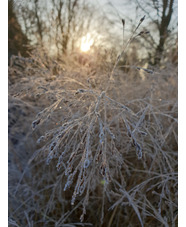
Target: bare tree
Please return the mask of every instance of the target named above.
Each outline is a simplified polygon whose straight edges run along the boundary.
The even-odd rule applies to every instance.
[[[158,43],[155,42],[152,36],[151,37],[151,43],[155,48],[154,60],[154,64],[159,64],[161,60],[161,56],[162,56],[165,49],[166,42],[168,38],[171,34],[171,32],[169,29],[170,24],[173,14],[175,8],[174,7],[174,0],[151,0],[145,1],[135,0],[135,3],[136,1],[138,7],[151,19],[151,24],[155,26],[158,31],[158,34],[159,38]]]
[[[43,39],[43,29],[44,31],[43,26],[44,24],[42,22],[39,16],[39,11],[38,13],[39,9],[38,0],[34,0],[34,13],[36,21],[37,29],[37,31],[39,35],[41,42]]]
[[[59,59],[61,55],[66,54],[78,48],[81,42],[81,38],[89,33],[95,33],[94,40],[98,39],[95,34],[102,34],[104,37],[104,42],[107,38],[111,44],[111,40],[113,40],[113,36],[110,35],[113,28],[107,18],[102,14],[101,10],[89,1],[83,0],[50,0],[48,1],[36,0],[22,2],[22,7],[16,7],[16,12],[20,23],[27,36],[32,40],[32,44],[41,44],[41,46],[46,48],[50,53],[57,54]]]
[[[61,0],[56,2],[55,0],[52,0],[54,11],[56,10],[57,14],[55,19],[56,23],[56,44],[59,52],[61,46],[62,51],[65,55],[66,54],[67,48],[69,41],[70,37],[70,33],[76,29],[72,26],[72,22],[75,17],[76,19],[76,15],[78,10],[78,6],[79,0],[73,0],[75,1],[69,0],[65,2]]]

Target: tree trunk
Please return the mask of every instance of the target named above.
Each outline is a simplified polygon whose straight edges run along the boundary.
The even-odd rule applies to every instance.
[[[159,43],[156,49],[155,60],[155,65],[159,65],[164,51],[165,42],[167,38],[168,34],[168,28],[171,18],[173,11],[173,6],[174,0],[170,0],[170,4],[168,0],[163,0],[163,10],[161,20],[159,27],[159,37],[160,35]],[[166,13],[167,9],[168,11],[167,16]]]

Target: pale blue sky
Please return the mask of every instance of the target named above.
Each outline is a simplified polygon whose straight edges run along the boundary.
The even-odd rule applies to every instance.
[[[142,24],[140,28],[142,29],[144,27],[151,32],[155,40],[158,38],[158,30],[153,27],[151,23],[151,18],[155,19],[157,15],[156,10],[154,10],[147,8],[147,11],[150,12],[150,16],[138,8],[138,10],[136,10],[137,2],[137,0],[91,0],[89,1],[93,2],[101,8],[103,12],[108,18],[112,18],[113,19],[117,22],[115,25],[115,31],[119,33],[122,34],[122,27],[121,18],[125,19],[125,37],[130,36],[131,32],[131,26],[136,26],[139,22],[140,18],[146,15],[145,21]],[[173,31],[177,31],[178,13],[178,0],[174,0],[174,9],[173,14],[169,28],[171,31],[174,27],[177,28]],[[149,3],[152,1],[148,0],[138,0],[138,1],[141,5],[146,7],[145,3]],[[162,1],[163,0],[159,1],[161,3]]]
[[[109,17],[113,15],[114,13],[115,17],[119,19],[119,16],[127,20],[128,19],[139,20],[142,15],[146,14],[138,9],[139,16],[138,14],[139,19],[138,17],[137,19],[136,10],[137,3],[136,5],[136,0],[91,0],[89,1],[95,2],[96,5],[100,5],[100,7],[105,13],[109,13],[107,14]],[[173,21],[177,20],[178,14],[177,10],[178,6],[178,0],[174,0],[174,8],[173,17],[172,21]],[[144,4],[144,2],[150,2],[152,1],[146,0],[147,1],[141,0],[137,0],[141,3],[139,4]],[[150,19],[147,14],[146,17],[146,21],[150,20]],[[154,14],[156,17],[156,12],[154,12]],[[151,13],[152,15],[153,13],[153,12]]]

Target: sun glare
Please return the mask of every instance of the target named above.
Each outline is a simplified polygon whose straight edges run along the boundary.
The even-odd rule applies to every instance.
[[[82,52],[86,52],[89,51],[91,46],[92,46],[93,42],[94,42],[89,33],[87,35],[82,37],[81,44],[80,48]]]

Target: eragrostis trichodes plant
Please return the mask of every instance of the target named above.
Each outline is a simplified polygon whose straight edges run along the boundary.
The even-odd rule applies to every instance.
[[[136,68],[150,74],[150,78],[145,85],[139,82],[129,84],[124,78],[122,81],[122,73],[117,70],[117,65],[132,41],[147,31],[136,34],[137,30],[145,17],[143,17],[126,45],[118,56],[109,74],[98,75],[94,76],[99,82],[93,87],[90,79],[86,80],[86,84],[81,78],[66,77],[62,78],[63,86],[52,90],[43,89],[45,96],[55,92],[55,101],[37,114],[36,118],[32,123],[33,135],[40,135],[37,139],[37,150],[29,162],[29,166],[32,176],[32,185],[34,189],[30,194],[33,204],[29,204],[28,211],[34,205],[36,214],[32,214],[38,225],[73,226],[83,225],[104,226],[176,226],[177,220],[177,105],[176,98],[168,99],[175,96],[174,89],[170,90],[170,81],[164,80],[160,75],[149,69]],[[15,191],[15,195],[21,187],[21,179]],[[77,223],[80,217],[81,223]]]

